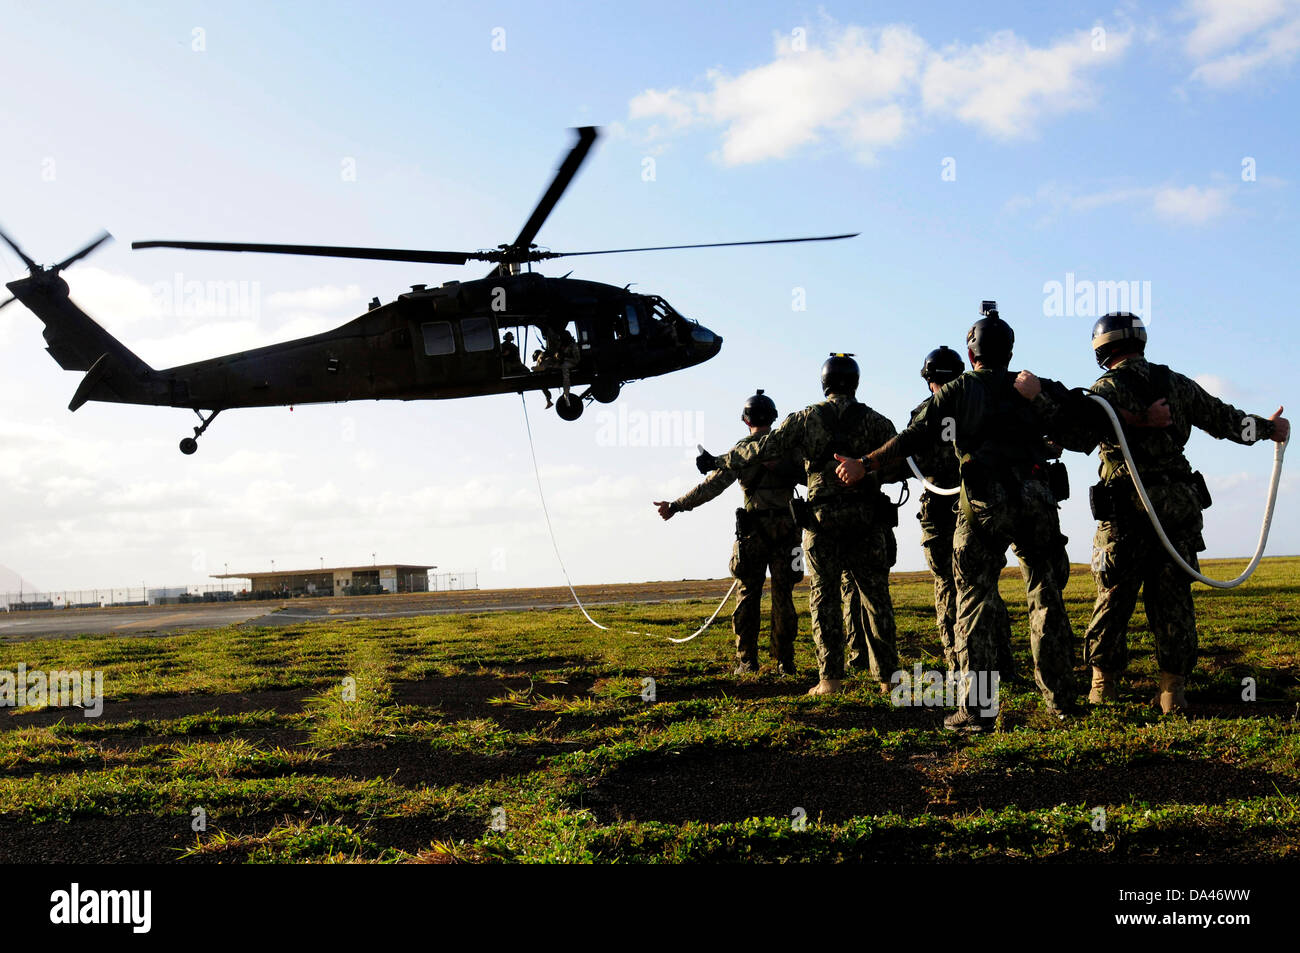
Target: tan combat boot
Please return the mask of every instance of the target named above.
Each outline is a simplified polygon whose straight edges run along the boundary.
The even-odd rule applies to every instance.
[[[1159,691],[1155,699],[1164,714],[1181,714],[1186,712],[1188,705],[1184,692],[1185,688],[1185,677],[1162,671],[1159,674]]]
[[[842,679],[821,679],[819,683],[810,689],[807,694],[811,696],[827,695],[840,692],[842,685]]]
[[[1101,704],[1117,702],[1119,698],[1118,693],[1118,684],[1119,672],[1106,672],[1095,666],[1092,669],[1092,678],[1091,689],[1087,700],[1092,704]]]

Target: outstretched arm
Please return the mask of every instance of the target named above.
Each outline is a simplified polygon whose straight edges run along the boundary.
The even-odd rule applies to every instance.
[[[790,455],[802,442],[804,435],[804,417],[801,412],[789,416],[777,427],[755,440],[746,441],[714,459],[717,468],[726,471],[735,471],[753,464],[779,460]]]
[[[668,520],[678,512],[689,511],[717,497],[737,479],[736,474],[725,470],[716,470],[691,490],[674,501],[654,501],[662,520]]]
[[[1289,422],[1282,414],[1282,406],[1269,417],[1246,413],[1208,393],[1199,383],[1177,374],[1175,380],[1181,391],[1182,400],[1190,423],[1217,438],[1230,440],[1242,444],[1251,444],[1267,438],[1282,443],[1289,435]]]

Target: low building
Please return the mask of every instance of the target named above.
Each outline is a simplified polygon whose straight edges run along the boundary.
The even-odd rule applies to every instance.
[[[212,578],[224,580],[248,580],[251,597],[308,596],[338,596],[429,591],[428,572],[437,566],[402,564],[373,564],[369,566],[322,568],[302,570],[213,574]]]

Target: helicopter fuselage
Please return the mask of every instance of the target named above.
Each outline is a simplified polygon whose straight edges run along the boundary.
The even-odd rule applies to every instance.
[[[613,399],[624,382],[667,373],[704,362],[719,353],[722,339],[713,332],[680,316],[665,301],[600,283],[525,273],[431,287],[419,286],[333,330],[304,338],[155,372],[172,405],[208,410],[373,399],[442,399],[560,387],[563,372],[556,366],[529,367],[534,349],[548,353],[562,329],[567,329],[577,347],[569,375],[572,386],[594,386],[596,396]],[[502,338],[507,331],[515,337],[515,353]]]

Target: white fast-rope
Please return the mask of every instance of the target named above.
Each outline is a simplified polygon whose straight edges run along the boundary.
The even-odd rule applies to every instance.
[[[579,598],[570,579],[560,553],[546,503],[537,460],[534,441],[524,395],[520,393],[532,461],[540,499],[549,534],[557,560],[576,605],[590,624],[604,631],[610,631],[609,627],[600,624],[592,618]],[[688,642],[707,630],[735,591],[738,581],[735,579],[718,607],[703,625],[688,637],[678,639],[668,638],[672,642],[679,643]],[[652,633],[631,632],[635,635],[653,636]]]
[[[1175,562],[1187,573],[1195,579],[1211,587],[1227,589],[1239,586],[1253,574],[1263,555],[1269,533],[1279,486],[1282,463],[1289,440],[1274,445],[1274,456],[1267,503],[1254,556],[1245,570],[1235,579],[1225,581],[1212,579],[1204,575],[1188,564],[1176,550],[1165,533],[1138,473],[1119,419],[1109,402],[1098,394],[1089,394],[1105,411],[1111,422],[1133,482],[1152,525],[1164,548]]]
[[[919,468],[912,456],[906,458],[909,466],[915,476],[922,484],[926,490],[939,495],[948,496],[955,495],[960,492],[960,485],[950,488],[942,488],[935,485],[928,481]]]

